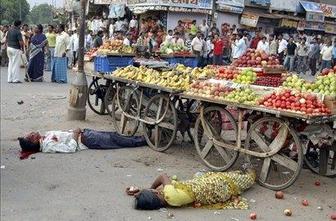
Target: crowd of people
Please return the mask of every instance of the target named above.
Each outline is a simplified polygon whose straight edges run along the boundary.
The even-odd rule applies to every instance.
[[[198,66],[202,67],[209,64],[226,65],[242,56],[249,48],[261,50],[270,55],[276,55],[288,71],[295,71],[301,74],[309,72],[313,75],[319,70],[336,65],[336,39],[333,43],[331,38],[318,35],[307,35],[303,32],[292,33],[272,34],[265,32],[261,27],[252,30],[240,29],[235,25],[225,23],[218,27],[215,22],[210,27],[204,18],[198,25],[196,19],[188,24],[180,20],[177,23],[175,28],[167,31],[161,21],[150,17],[139,22],[134,15],[130,21],[126,19],[103,19],[98,16],[88,19],[85,37],[85,50],[100,47],[105,41],[116,39],[122,41],[124,45],[135,47],[137,50],[146,51],[150,53],[159,51],[160,47],[169,44],[180,46],[193,53],[198,59]],[[76,66],[79,46],[79,36],[77,32],[78,24],[49,26],[45,32],[42,25],[30,28],[27,24],[21,25],[21,21],[17,21],[11,26],[0,26],[1,58],[1,64],[8,67],[8,83],[22,82],[18,76],[20,65],[27,63],[26,81],[43,81],[43,70],[52,71],[52,82],[67,83],[67,69]]]

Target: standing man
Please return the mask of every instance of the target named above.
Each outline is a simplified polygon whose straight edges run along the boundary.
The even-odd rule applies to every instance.
[[[261,33],[258,29],[256,32],[256,34],[251,41],[250,46],[250,48],[254,49],[258,49],[257,48],[259,41],[263,40],[262,39],[261,37]]]
[[[198,65],[196,66],[201,67],[202,65],[202,56],[203,42],[201,38],[201,32],[197,32],[196,36],[194,38],[191,43],[192,50],[193,52],[196,56],[198,61]]]
[[[77,30],[75,29],[73,29],[73,33],[71,37],[70,38],[70,49],[72,53],[72,62],[73,60],[72,66],[75,67],[76,65],[77,60],[78,56],[79,42],[79,37],[77,33]]]
[[[284,39],[282,35],[279,35],[278,38],[279,45],[278,48],[278,52],[280,63],[284,62],[283,61],[285,51],[287,47],[288,42]]]
[[[243,34],[239,33],[238,36],[237,41],[236,39],[234,43],[233,41],[234,50],[232,51],[234,51],[233,55],[233,59],[236,59],[240,57],[245,53],[246,45],[245,40],[243,38]]]
[[[213,64],[218,65],[222,65],[223,61],[223,47],[224,45],[222,39],[219,38],[219,34],[215,34],[215,36],[213,42],[214,47],[213,52],[214,56],[213,57]]]
[[[278,43],[273,34],[272,33],[269,37],[269,47],[270,55],[277,55],[278,47]]]
[[[20,69],[21,57],[24,45],[21,32],[20,31],[21,21],[14,21],[14,26],[10,28],[7,34],[7,53],[9,61],[8,70],[8,83],[22,83],[20,80],[20,73],[19,75]]]
[[[29,28],[27,24],[24,24],[22,27],[23,29],[21,33],[22,35],[24,46],[23,50],[25,55],[26,55],[28,61],[29,55],[29,49],[31,37],[32,33],[29,30]]]
[[[70,39],[69,35],[64,31],[66,27],[62,24],[58,26],[58,27],[56,39],[55,51],[54,56],[54,60],[52,70],[52,75],[51,80],[52,82],[63,83],[67,83],[67,59],[66,55],[69,47]]]
[[[294,41],[293,37],[290,37],[288,42],[287,47],[285,50],[286,55],[284,63],[284,65],[291,73],[294,69],[295,54],[297,46],[294,42]]]
[[[297,68],[297,72],[300,74],[305,74],[305,73],[307,70],[307,61],[309,49],[307,44],[306,43],[306,39],[305,37],[301,39],[300,43],[297,48],[298,61]]]
[[[262,40],[260,40],[257,46],[257,50],[260,50],[266,53],[267,54],[271,53],[270,52],[269,44],[266,39],[266,36],[264,36],[263,35]]]
[[[51,71],[53,59],[54,58],[54,54],[56,42],[56,34],[53,25],[48,25],[48,33],[47,31],[46,35],[48,42],[48,49],[49,49],[47,53],[47,57],[46,68],[47,71]]]
[[[202,20],[202,24],[200,24],[198,28],[199,28],[199,32],[200,31],[206,36],[208,36],[209,27],[206,22],[206,19],[204,19]]]
[[[322,70],[326,68],[331,68],[332,56],[332,52],[333,48],[331,39],[326,39],[326,44],[322,49],[320,53],[322,59],[321,66],[320,70]]]
[[[133,15],[133,16],[129,24],[129,28],[132,29],[133,28],[138,29],[138,23],[136,15]]]
[[[316,38],[314,38],[311,43],[310,49],[308,53],[309,65],[309,67],[311,71],[311,75],[313,75],[313,77],[316,73],[316,68],[318,58],[319,60],[320,52],[320,48]]]

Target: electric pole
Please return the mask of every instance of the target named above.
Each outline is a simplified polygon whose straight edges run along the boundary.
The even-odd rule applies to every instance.
[[[86,76],[84,72],[84,49],[85,33],[86,21],[85,23],[86,15],[85,11],[86,9],[86,4],[88,4],[88,0],[80,0],[80,6],[81,4],[80,13],[79,41],[78,62],[78,69],[75,74],[75,78],[72,83],[71,81],[69,96],[68,120],[85,120],[86,116],[86,103],[88,95],[88,91],[87,82]]]

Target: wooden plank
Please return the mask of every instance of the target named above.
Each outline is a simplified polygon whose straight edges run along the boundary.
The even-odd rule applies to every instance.
[[[268,176],[269,170],[271,163],[271,158],[265,158],[263,161],[263,163],[259,177],[260,181],[264,183],[266,182]]]
[[[273,156],[272,155],[271,159],[283,166],[293,171],[296,171],[298,168],[298,163],[290,158],[281,154],[277,154]]]
[[[201,152],[200,155],[203,159],[205,159],[213,145],[213,144],[212,140],[208,140],[205,146]]]
[[[222,146],[215,145],[216,150],[217,150],[226,163],[228,163],[230,161],[230,157],[227,155],[230,155],[226,152],[225,148],[221,147]]]
[[[286,141],[288,133],[288,130],[287,125],[283,124],[279,130],[278,134],[277,135],[269,146],[270,151],[271,150],[275,149],[279,149],[280,150],[282,146],[283,146]]]

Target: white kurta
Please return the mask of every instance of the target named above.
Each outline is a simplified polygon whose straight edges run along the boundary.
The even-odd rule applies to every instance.
[[[41,145],[41,152],[48,153],[72,153],[77,151],[80,150],[86,149],[85,145],[80,144],[79,145],[75,139],[73,139],[73,133],[71,132],[57,131],[50,131],[46,132],[45,137],[40,141]]]

